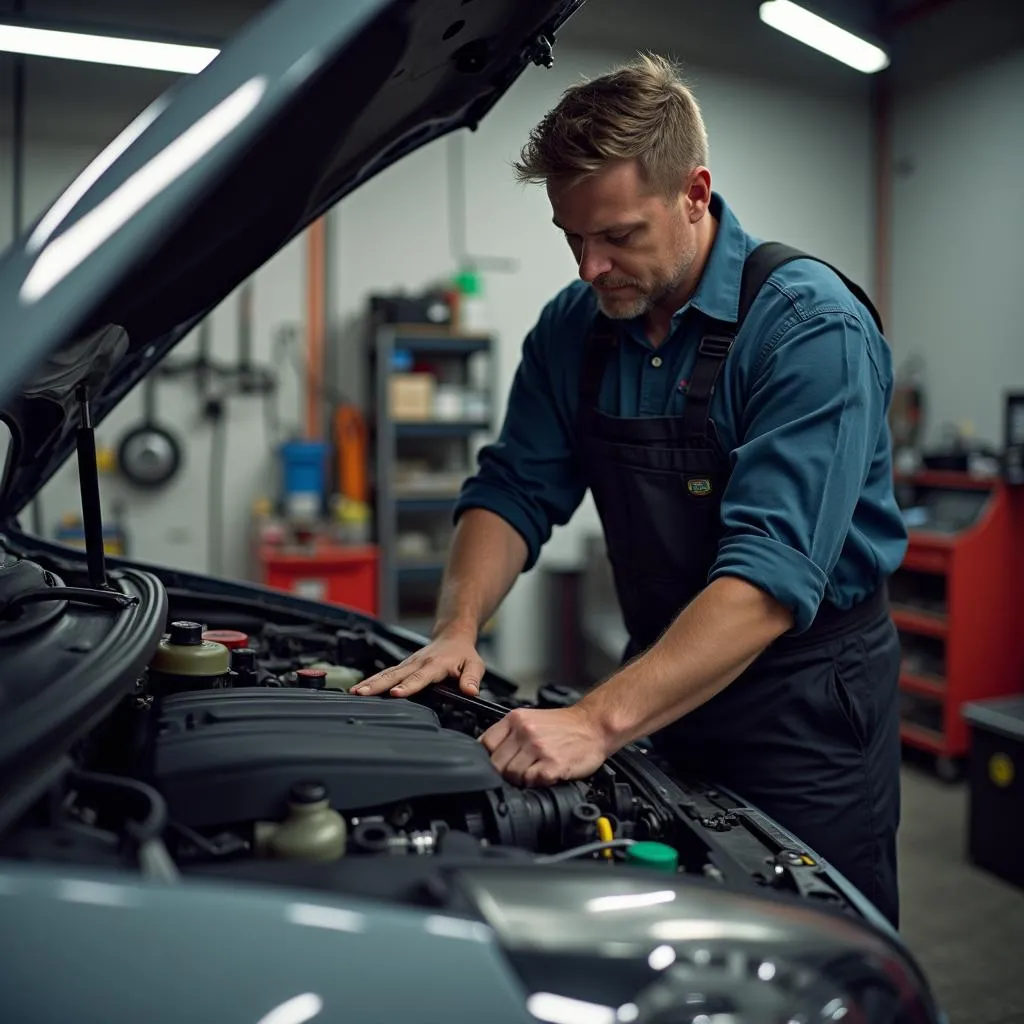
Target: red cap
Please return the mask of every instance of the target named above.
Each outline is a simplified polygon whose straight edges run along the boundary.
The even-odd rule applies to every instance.
[[[323,688],[327,673],[327,669],[307,667],[296,670],[296,680],[299,685],[304,685],[313,688]]]
[[[241,631],[225,629],[220,631],[215,629],[203,632],[202,637],[203,641],[218,643],[232,650],[249,646],[249,637]]]

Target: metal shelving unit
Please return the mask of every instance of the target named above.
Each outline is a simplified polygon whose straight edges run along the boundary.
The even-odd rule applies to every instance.
[[[421,633],[430,628],[432,608],[442,579],[451,527],[451,515],[461,482],[473,471],[477,447],[491,438],[494,428],[495,365],[494,340],[490,334],[469,335],[417,325],[380,324],[374,328],[370,349],[370,378],[373,407],[371,419],[372,430],[376,534],[379,548],[379,584],[381,617]],[[485,355],[488,362],[485,389],[489,417],[395,420],[390,407],[390,385],[396,354],[437,367],[438,379],[447,384],[468,386],[470,357]],[[403,461],[416,458],[439,467],[436,484],[428,476],[413,485],[403,483],[400,471]],[[439,539],[427,549],[405,554],[403,539],[411,531]]]

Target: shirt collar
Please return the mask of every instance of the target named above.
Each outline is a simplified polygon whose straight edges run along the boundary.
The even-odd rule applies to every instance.
[[[708,212],[718,220],[718,228],[711,252],[696,290],[686,305],[695,307],[711,318],[735,324],[738,317],[741,281],[745,260],[753,244],[729,206],[717,192],[712,192]]]

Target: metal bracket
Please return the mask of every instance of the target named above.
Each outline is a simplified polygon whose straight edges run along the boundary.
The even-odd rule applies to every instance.
[[[542,33],[534,40],[530,50],[529,58],[534,65],[548,68],[552,67],[554,62],[553,49],[553,40],[546,35]]]

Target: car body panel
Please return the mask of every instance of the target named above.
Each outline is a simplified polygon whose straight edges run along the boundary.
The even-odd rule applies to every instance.
[[[428,1024],[481,1020],[497,1024],[525,1024],[533,1019],[525,1010],[526,997],[509,968],[490,928],[479,922],[349,899],[329,900],[317,894],[191,880],[177,886],[135,880],[102,871],[6,864],[0,866],[0,962],[2,966],[4,1019],[41,1024],[112,1024],[117,1021],[146,1021],[152,1024],[210,1021],[225,1024],[300,1024],[307,1019],[322,1024],[385,1024],[406,1019]]]

